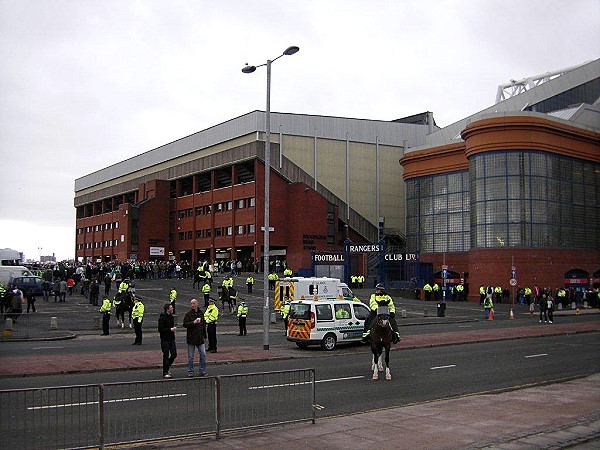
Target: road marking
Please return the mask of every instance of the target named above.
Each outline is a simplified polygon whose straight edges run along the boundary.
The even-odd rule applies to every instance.
[[[315,404],[313,405],[316,410],[321,410],[325,409],[325,407],[321,405],[317,404]]]
[[[175,397],[183,397],[188,395],[185,393],[181,393],[177,394],[159,395],[153,396],[149,396],[129,398],[122,399],[104,400],[104,403],[119,403],[135,401],[150,400],[166,398]],[[94,405],[99,403],[96,401],[91,401],[89,402],[83,402],[62,404],[50,405],[36,406],[28,407],[27,410],[37,410],[54,409],[72,407]]]
[[[313,383],[310,380],[305,382],[287,383],[270,385],[254,386],[249,387],[248,390],[267,389],[283,387],[296,386],[309,384]],[[351,377],[347,377],[328,379],[320,380],[316,380],[315,383],[322,383],[340,381],[344,381],[348,380],[364,378],[364,376],[355,376]]]
[[[32,348],[33,350],[48,349],[61,349],[66,348],[63,346],[46,346],[42,347],[36,347]]]
[[[456,365],[444,365],[446,366],[441,366],[431,367],[430,370],[444,369],[449,368],[456,367]]]
[[[542,354],[526,355],[525,358],[533,358],[537,357],[548,356],[548,354],[544,353]]]
[[[459,325],[456,327],[461,328],[470,328],[473,326],[469,325]]]

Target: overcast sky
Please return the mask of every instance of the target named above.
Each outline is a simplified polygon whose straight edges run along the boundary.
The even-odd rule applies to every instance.
[[[583,63],[600,57],[600,2],[596,0],[453,0],[285,0],[0,0],[0,151],[2,172],[0,194],[0,248],[11,248],[25,253],[27,259],[55,253],[60,260],[74,257],[75,237],[74,179],[253,110],[265,108],[266,72],[263,68],[248,76],[240,71],[245,64],[258,65],[281,54],[290,44],[300,46],[300,53],[279,60],[273,65],[271,107],[273,111],[384,120],[390,120],[430,110],[441,127],[494,104],[497,86],[508,81]]]

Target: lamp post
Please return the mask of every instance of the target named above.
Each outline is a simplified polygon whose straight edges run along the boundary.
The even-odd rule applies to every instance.
[[[283,53],[272,60],[267,60],[267,62],[258,66],[254,66],[246,65],[242,70],[243,73],[252,73],[259,67],[266,66],[267,70],[266,109],[265,142],[265,148],[264,163],[265,167],[264,182],[264,224],[263,279],[264,300],[263,311],[263,350],[269,350],[269,288],[268,284],[270,241],[269,237],[270,227],[269,221],[270,197],[270,130],[271,126],[270,111],[271,68],[272,63],[284,55],[293,55],[299,51],[299,47],[295,46],[289,46]]]

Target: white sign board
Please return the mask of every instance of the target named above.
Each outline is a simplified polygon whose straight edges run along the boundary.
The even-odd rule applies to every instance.
[[[165,256],[165,248],[163,247],[150,247],[150,253],[149,251],[150,256]]]

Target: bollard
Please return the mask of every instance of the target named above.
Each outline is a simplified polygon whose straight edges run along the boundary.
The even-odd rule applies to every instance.
[[[50,328],[52,330],[57,330],[57,317],[51,317]]]
[[[583,308],[586,309],[588,308],[588,303],[589,302],[585,301],[583,303]]]
[[[13,322],[12,318],[8,317],[10,318],[6,318],[5,323],[5,330],[8,331],[12,331],[13,329]]]
[[[558,303],[557,308],[558,310],[562,310],[563,308],[562,303]]]
[[[272,323],[276,323],[276,313],[274,312],[273,311],[270,315],[270,322]]]
[[[99,316],[94,316],[93,321],[93,326],[95,329],[99,329],[100,327],[100,320]]]
[[[428,312],[427,309],[424,309],[423,316],[426,317],[428,316]]]
[[[407,318],[407,313],[405,309],[403,309],[402,312],[402,318]]]

